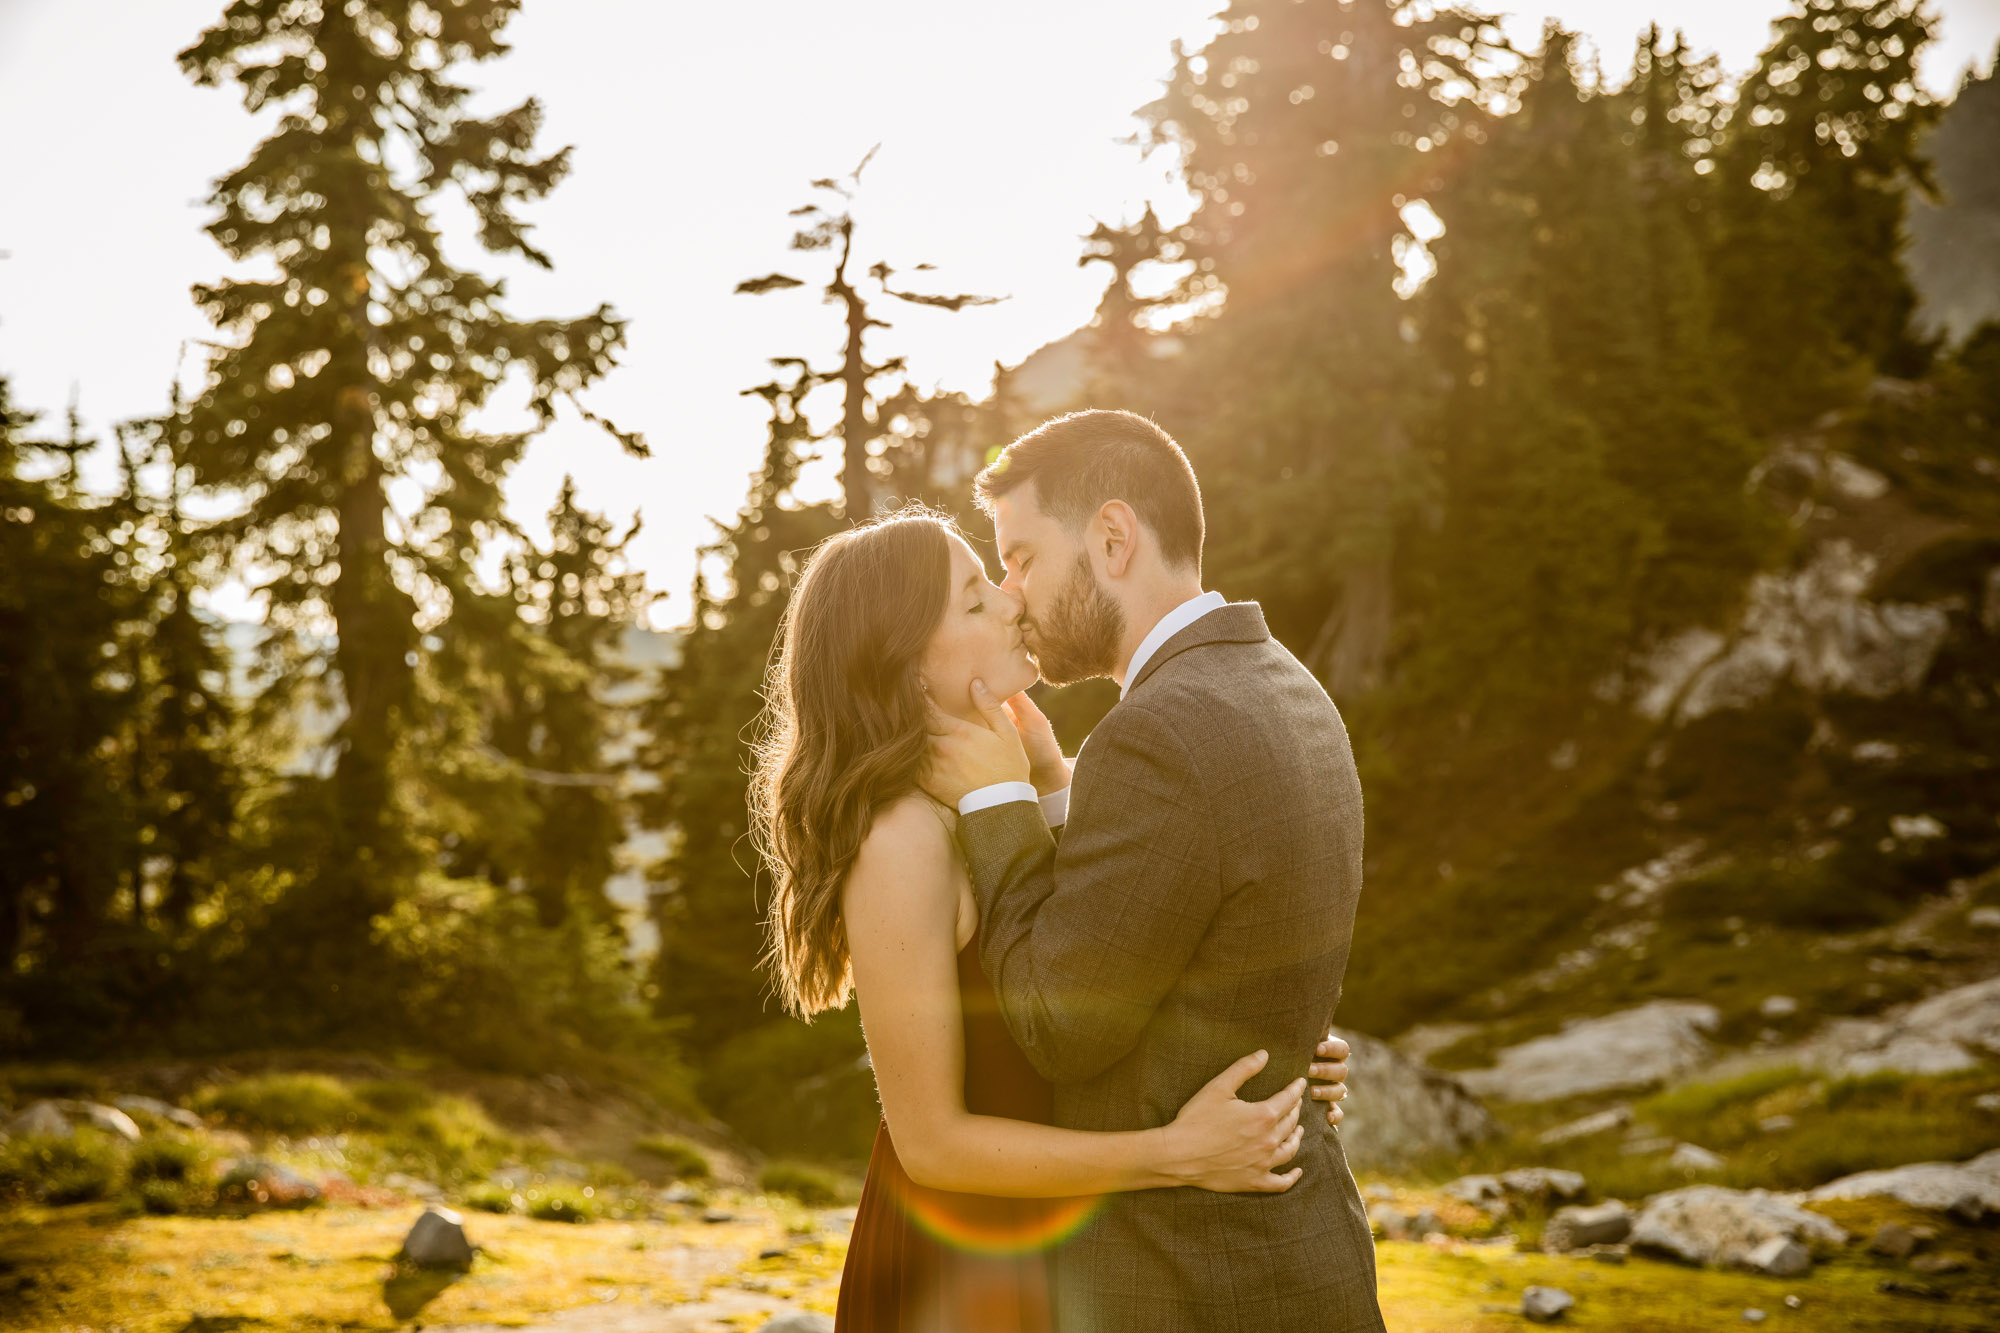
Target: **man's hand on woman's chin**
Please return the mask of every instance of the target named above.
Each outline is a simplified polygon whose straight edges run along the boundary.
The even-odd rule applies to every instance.
[[[973,682],[972,699],[977,708],[976,721],[968,722],[947,714],[933,704],[930,709],[930,753],[922,785],[933,798],[955,809],[965,794],[1004,782],[1033,782],[1033,771],[1020,733],[1005,704],[993,698],[981,682]]]

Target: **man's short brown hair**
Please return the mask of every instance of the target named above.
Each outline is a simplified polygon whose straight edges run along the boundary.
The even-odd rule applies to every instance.
[[[1158,541],[1167,564],[1199,570],[1204,532],[1202,501],[1194,471],[1177,443],[1152,421],[1127,411],[1092,409],[1055,418],[1013,441],[976,479],[975,492],[980,508],[990,516],[996,499],[1032,481],[1041,510],[1071,529],[1080,529],[1102,505],[1114,499],[1127,503]]]

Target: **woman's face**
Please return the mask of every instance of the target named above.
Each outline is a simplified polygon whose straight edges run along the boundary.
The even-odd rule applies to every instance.
[[[929,641],[919,667],[931,700],[951,715],[970,718],[978,713],[969,689],[974,678],[981,679],[995,698],[1006,699],[1034,684],[1038,674],[1024,646],[1020,630],[1021,607],[1013,597],[990,582],[978,557],[963,539],[953,534],[949,539],[951,548],[950,592],[942,619]]]

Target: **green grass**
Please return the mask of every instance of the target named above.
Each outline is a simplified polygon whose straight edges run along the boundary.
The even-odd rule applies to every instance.
[[[767,1193],[785,1195],[808,1207],[832,1207],[854,1202],[859,1192],[851,1179],[835,1171],[799,1162],[778,1161],[766,1164],[759,1176],[759,1188]]]
[[[537,1220],[555,1222],[582,1223],[591,1221],[598,1215],[601,1206],[593,1187],[551,1183],[532,1187],[525,1192],[527,1216]]]
[[[653,1135],[638,1140],[636,1147],[650,1157],[657,1159],[663,1164],[671,1178],[677,1180],[707,1180],[713,1175],[712,1164],[707,1154],[688,1140],[672,1135]]]
[[[492,1182],[485,1182],[470,1189],[462,1197],[462,1204],[469,1209],[498,1214],[506,1214],[523,1211],[526,1203],[525,1197],[505,1186]]]
[[[23,1136],[0,1146],[0,1197],[17,1201],[30,1199],[54,1205],[88,1202],[108,1198],[116,1191],[124,1171],[123,1153],[117,1141],[88,1132],[80,1132],[67,1137]]]
[[[337,1133],[359,1127],[367,1108],[348,1086],[332,1076],[310,1073],[274,1073],[253,1076],[204,1090],[195,1096],[195,1108],[202,1113],[219,1115],[234,1127],[249,1131],[291,1136]]]

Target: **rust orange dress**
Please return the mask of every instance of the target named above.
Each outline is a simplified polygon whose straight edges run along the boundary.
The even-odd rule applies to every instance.
[[[1052,1333],[1048,1250],[1084,1218],[1090,1200],[1010,1199],[929,1189],[912,1181],[901,1166],[886,1122],[878,1129],[842,1276],[835,1333]],[[1052,1092],[1008,1033],[994,991],[978,960],[976,939],[957,957],[965,1052],[965,1105],[973,1113],[1048,1124],[1052,1117]]]

